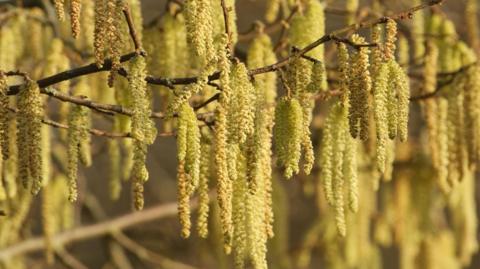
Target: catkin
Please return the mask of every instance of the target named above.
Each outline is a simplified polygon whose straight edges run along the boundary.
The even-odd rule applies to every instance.
[[[41,133],[41,122],[43,115],[43,108],[40,95],[40,90],[36,82],[26,77],[26,83],[22,88],[18,96],[18,107],[19,111],[17,115],[18,136],[17,140],[18,150],[18,167],[19,177],[25,188],[30,187],[32,194],[36,194],[42,186],[43,182],[42,162]]]
[[[298,100],[294,99],[282,98],[277,105],[275,113],[274,138],[275,149],[278,160],[277,163],[284,168],[284,175],[286,178],[290,178],[299,172],[298,164],[300,160],[301,154],[302,132],[303,128],[302,124],[303,120],[302,109]]]
[[[80,19],[81,9],[82,7],[81,0],[71,0],[70,5],[70,14],[71,22],[72,34],[75,39],[79,36],[80,32]]]
[[[480,49],[480,41],[479,37],[478,37],[480,33],[478,25],[479,24],[478,15],[478,1],[474,0],[468,0],[466,1],[465,10],[465,16],[467,33],[468,35],[469,45],[478,52]]]
[[[54,0],[54,4],[57,16],[57,18],[60,20],[58,21],[63,21],[65,20],[64,5],[64,0]]]
[[[184,5],[184,10],[187,33],[187,40],[195,53],[199,58],[203,66],[215,59],[214,40],[212,29],[214,25],[213,17],[211,13],[213,8],[211,0],[187,0]]]
[[[396,107],[396,120],[398,131],[399,138],[401,142],[407,141],[408,131],[409,105],[410,101],[410,91],[409,78],[402,67],[395,61],[389,61],[389,75],[390,79],[389,80],[391,84],[389,87],[389,92],[394,92],[396,89],[396,96],[388,96],[389,100],[396,98],[396,105],[395,105],[389,101],[388,108],[390,110]],[[389,132],[390,138],[392,138],[393,134]],[[391,124],[390,119],[388,124]]]
[[[200,164],[200,174],[198,190],[199,196],[199,204],[197,222],[197,231],[200,237],[205,238],[208,236],[208,227],[209,205],[210,201],[209,194],[209,183],[211,175],[211,149],[212,147],[206,137],[202,137],[201,150],[202,154]]]
[[[243,144],[246,140],[248,136],[252,135],[254,131],[255,107],[255,91],[253,86],[249,80],[247,67],[242,63],[235,63],[232,67],[230,84],[231,82],[232,95],[229,110],[229,130],[230,138],[233,143]]]
[[[107,31],[106,26],[106,10],[107,12],[106,2],[103,0],[95,0],[95,19],[94,42],[94,52],[97,66],[100,67],[102,66],[104,61],[105,45],[107,42],[105,38],[106,32]]]
[[[0,70],[0,146],[3,160],[7,160],[9,157],[9,147],[8,143],[9,139],[9,127],[8,129],[10,119],[9,110],[8,111],[9,105],[9,99],[7,93],[8,89],[7,78],[5,74]]]
[[[349,121],[350,133],[353,138],[361,137],[359,138],[365,141],[368,137],[368,130],[369,122],[368,118],[369,112],[368,95],[371,89],[372,83],[369,70],[369,49],[365,47],[360,47],[352,57],[351,68],[350,66],[351,74],[351,79],[349,83],[350,86],[349,99],[350,104],[349,109]],[[361,44],[365,43],[365,39],[355,34],[352,36],[352,40],[357,44]]]
[[[376,127],[376,162],[377,168],[382,174],[385,170],[386,150],[387,145],[388,129],[386,118],[388,114],[387,99],[388,94],[386,93],[390,90],[395,90],[388,87],[389,71],[389,67],[387,63],[382,63],[379,68],[375,78],[373,86],[374,100],[374,115]]]
[[[147,87],[145,79],[146,73],[145,58],[138,56],[131,60],[130,70],[128,78],[129,80],[128,90],[132,100],[131,104],[133,112],[131,119],[131,131],[134,139],[133,146],[133,157],[132,180],[134,196],[134,205],[135,209],[139,210],[143,208],[143,185],[148,179],[148,172],[145,166],[147,150],[147,145],[152,144],[156,137],[156,131],[153,123],[150,117],[151,111],[149,98],[147,94]]]
[[[71,202],[76,201],[78,195],[77,192],[77,181],[78,165],[80,154],[80,145],[83,138],[82,135],[86,127],[84,125],[85,119],[88,115],[88,109],[85,107],[77,105],[74,105],[69,113],[68,120],[69,127],[68,132],[67,140],[68,146],[67,150],[68,158],[68,170],[67,174],[69,182],[69,196],[68,198]]]

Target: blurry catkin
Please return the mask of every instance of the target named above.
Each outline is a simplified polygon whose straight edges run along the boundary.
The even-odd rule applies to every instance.
[[[320,163],[321,171],[319,180],[323,187],[327,202],[331,205],[333,205],[334,201],[332,184],[333,178],[333,151],[335,126],[334,125],[337,118],[336,117],[334,108],[332,107],[329,112],[323,129],[323,134],[321,146],[321,154]]]
[[[247,137],[254,133],[255,105],[255,91],[253,86],[249,79],[247,67],[242,63],[235,63],[232,67],[231,76],[231,84],[232,94],[231,103],[229,109],[230,110],[229,114],[230,118],[229,123],[229,131],[232,142],[242,144],[246,141]]]
[[[346,21],[347,25],[350,25],[355,23],[356,21],[356,13],[358,9],[359,5],[359,1],[357,0],[346,0],[345,5],[345,9],[348,13],[348,15]]]
[[[277,163],[284,168],[284,175],[286,178],[290,178],[299,172],[299,163],[301,156],[301,147],[303,130],[302,121],[302,109],[299,101],[294,98],[290,99],[282,98],[277,105],[275,113],[274,138],[275,151],[278,159]]]
[[[184,160],[179,160],[177,171],[177,185],[178,191],[177,189],[178,197],[178,213],[180,221],[181,227],[181,236],[187,239],[190,235],[191,220],[190,219],[190,209],[189,188],[189,184],[187,176],[184,170]]]
[[[420,63],[426,52],[425,43],[425,36],[424,38],[425,30],[425,13],[422,9],[414,13],[412,21],[412,27],[411,34],[412,32],[413,50],[413,55],[414,63]],[[416,6],[417,5],[421,4],[422,0],[414,0],[412,4]]]
[[[208,235],[208,227],[209,205],[210,201],[209,194],[209,183],[211,175],[211,148],[210,141],[206,141],[207,139],[203,137],[201,145],[201,152],[202,154],[200,164],[200,174],[198,190],[199,196],[199,202],[197,222],[197,232],[201,238],[206,238]]]
[[[466,25],[469,43],[470,46],[477,51],[477,55],[480,49],[480,41],[479,37],[480,33],[479,29],[478,10],[479,4],[478,6],[478,1],[474,0],[468,0],[466,1],[465,10],[465,15]]]
[[[69,182],[69,194],[68,198],[71,202],[76,201],[77,197],[77,179],[78,165],[80,154],[80,146],[82,138],[82,133],[86,127],[84,125],[85,119],[88,115],[88,109],[85,107],[77,105],[74,105],[69,113],[68,120],[68,124],[69,126],[67,140],[68,146],[67,150],[68,158],[68,170],[67,174]]]
[[[79,133],[79,159],[83,165],[88,166],[92,165],[91,154],[91,136],[89,132],[91,125],[91,112],[87,109],[82,116],[79,122],[77,123],[80,128]],[[75,87],[73,91],[73,95],[84,96],[90,96],[90,88],[85,79],[82,79]]]
[[[25,188],[30,186],[32,194],[36,194],[42,186],[43,180],[42,163],[41,154],[42,150],[41,145],[41,122],[43,115],[43,108],[40,95],[40,90],[36,82],[26,77],[25,84],[18,95],[18,103],[17,105],[19,110],[17,114],[18,138],[17,142],[18,148],[18,165],[19,177]]]
[[[368,137],[368,129],[369,123],[368,118],[369,112],[368,95],[371,90],[372,83],[369,70],[369,49],[365,47],[362,47],[357,50],[352,57],[350,71],[351,69],[351,74],[349,99],[350,103],[349,110],[349,121],[350,133],[353,138],[361,137],[359,138],[365,141]],[[365,39],[355,34],[351,37],[354,43],[361,44],[365,43]]]
[[[111,59],[112,63],[108,80],[108,84],[111,88],[113,85],[114,76],[120,67],[120,56],[122,44],[121,27],[121,10],[123,5],[120,1],[114,0],[109,0],[106,4],[106,16],[105,22],[106,26],[106,30],[105,34],[107,38],[108,50],[109,55]]]
[[[64,5],[64,0],[54,0],[54,4],[57,16],[57,18],[60,20],[58,21],[63,21],[65,20]]]
[[[345,148],[351,145],[346,145],[346,137],[347,130],[346,125],[346,121],[342,117],[342,112],[337,119],[337,127],[336,131],[333,135],[334,139],[333,150],[333,157],[332,161],[333,167],[333,179],[332,188],[334,200],[335,215],[335,219],[338,231],[341,236],[346,236],[346,228],[344,206],[344,176],[343,165]]]
[[[387,116],[388,112],[387,103],[387,91],[392,90],[388,88],[389,70],[389,65],[386,63],[382,63],[377,71],[373,86],[373,92],[374,96],[373,100],[374,108],[374,114],[376,129],[376,162],[377,168],[382,174],[385,169],[386,151],[386,147],[388,136]]]
[[[389,87],[389,92],[394,92],[396,89],[396,101],[397,111],[396,115],[397,119],[397,125],[399,138],[401,142],[406,142],[408,135],[408,122],[409,114],[410,92],[410,83],[409,78],[406,73],[404,69],[395,61],[389,61],[389,80],[391,84]],[[394,105],[389,103],[388,109],[394,109],[390,106]],[[389,96],[389,100],[394,98]],[[392,136],[390,133],[390,139]]]
[[[133,201],[133,205],[136,210],[140,210],[143,209],[144,203],[144,183],[148,180],[149,174],[146,166],[147,144],[138,140],[134,140],[133,145],[133,165],[131,174],[132,176]]]
[[[82,3],[81,5],[81,0],[71,0],[70,5],[70,12],[71,22],[72,34],[75,39],[79,36],[80,32],[80,18]]]
[[[280,0],[268,0],[266,5],[267,7],[265,13],[265,17],[266,21],[270,23],[274,21],[276,19],[280,9]]]
[[[437,103],[437,120],[438,130],[436,135],[438,137],[436,142],[438,150],[438,168],[437,175],[442,191],[447,192],[451,186],[448,186],[448,171],[449,163],[448,142],[449,144],[448,129],[447,119],[448,111],[448,101],[444,98],[438,98]]]
[[[9,99],[7,93],[8,89],[7,78],[5,74],[0,70],[0,144],[1,152],[3,160],[7,160],[9,156],[9,147],[8,143],[9,139],[9,123],[10,119],[9,112],[8,107],[9,109]]]
[[[346,137],[346,144],[343,163],[344,167],[344,177],[346,178],[348,190],[348,205],[352,213],[356,213],[358,211],[359,195],[358,177],[357,156],[357,149],[358,145],[357,141],[347,134]]]

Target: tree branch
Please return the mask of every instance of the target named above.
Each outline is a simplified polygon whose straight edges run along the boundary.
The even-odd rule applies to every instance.
[[[142,211],[137,211],[111,220],[77,228],[58,234],[52,237],[52,244],[55,246],[62,246],[71,243],[85,240],[101,236],[116,231],[122,230],[136,225],[155,220],[172,216],[177,214],[177,203],[173,203],[157,205]],[[35,237],[4,248],[0,252],[0,261],[4,261],[15,256],[39,251],[45,248],[44,237]],[[192,209],[197,206],[196,199],[191,202]]]

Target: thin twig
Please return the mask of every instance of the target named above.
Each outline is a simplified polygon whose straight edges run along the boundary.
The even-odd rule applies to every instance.
[[[274,47],[274,51],[277,52],[283,48],[286,43],[287,32],[290,23],[295,14],[299,11],[299,6],[297,5],[295,5],[291,10],[290,14],[288,15],[286,19],[280,21],[282,26],[280,35],[278,40],[275,46]]]
[[[220,93],[217,93],[202,103],[197,106],[194,107],[195,112],[196,111],[202,108],[215,101],[219,99],[220,95]]]
[[[142,46],[141,41],[138,37],[134,24],[128,3],[124,2],[123,5],[122,11],[125,17],[128,26],[129,32],[130,35],[133,41],[136,52],[141,55],[146,56],[146,52],[143,50]]]
[[[227,55],[231,55],[229,56],[232,57],[233,49],[232,38],[232,34],[230,29],[229,20],[229,14],[230,8],[226,6],[226,4],[225,0],[221,0],[221,5],[223,13],[224,22],[225,32],[227,36],[227,42],[226,47],[227,51]]]
[[[55,250],[55,251],[57,255],[64,264],[68,267],[72,269],[88,269],[88,267],[86,266],[77,259],[62,247],[60,247]]]

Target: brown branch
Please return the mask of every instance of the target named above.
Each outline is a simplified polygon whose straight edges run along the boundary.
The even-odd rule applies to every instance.
[[[123,230],[127,228],[147,222],[172,216],[177,214],[177,202],[158,205],[141,211],[137,211],[111,220],[77,228],[58,234],[52,237],[52,244],[55,246],[61,246],[76,242],[85,240],[105,235],[115,231]],[[44,241],[44,237],[37,237],[22,241],[16,244],[4,248],[0,250],[0,261],[5,261],[12,257],[24,254],[40,251],[45,247]],[[197,204],[196,200],[192,200],[192,207],[195,208]]]
[[[197,106],[194,107],[195,112],[196,111],[202,108],[215,101],[219,99],[220,95],[220,93],[218,93],[214,95],[202,103]]]
[[[227,36],[227,43],[226,45],[227,53],[230,57],[234,56],[231,54],[233,53],[232,34],[230,29],[229,20],[229,14],[230,8],[226,6],[226,4],[225,0],[221,0],[221,5],[223,14],[224,22],[225,32]]]
[[[143,50],[142,46],[141,41],[138,37],[133,21],[128,3],[124,2],[123,5],[122,11],[125,17],[128,26],[129,32],[130,35],[133,41],[136,52],[141,55],[146,56],[146,52]]]

